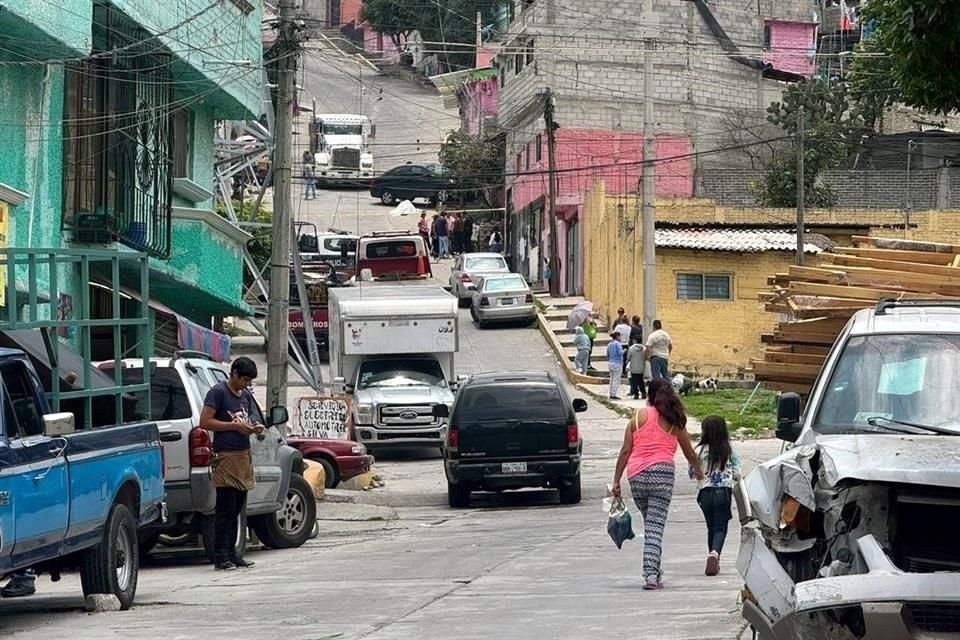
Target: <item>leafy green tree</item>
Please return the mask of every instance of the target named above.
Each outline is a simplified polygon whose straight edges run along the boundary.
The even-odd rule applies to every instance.
[[[872,0],[864,7],[864,19],[876,21],[875,37],[878,47],[891,55],[891,78],[900,89],[905,104],[938,114],[945,114],[960,108],[960,42],[960,3],[952,0]]]
[[[420,28],[422,21],[421,15],[416,11],[414,2],[399,0],[363,0],[361,7],[361,19],[369,23],[377,32],[390,37],[395,46],[399,49],[412,32]]]
[[[847,75],[850,96],[855,105],[856,112],[863,122],[864,128],[883,134],[883,118],[886,110],[904,100],[900,89],[893,77],[893,61],[880,42],[873,37],[860,43],[857,48]]]
[[[448,138],[440,154],[440,160],[444,167],[458,182],[463,192],[477,191],[488,206],[492,206],[494,191],[501,186],[503,181],[499,146],[493,141],[470,135],[462,131],[454,131]]]

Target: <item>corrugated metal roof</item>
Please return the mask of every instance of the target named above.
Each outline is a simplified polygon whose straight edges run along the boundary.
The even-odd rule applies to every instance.
[[[790,231],[771,229],[705,228],[689,228],[687,229],[657,229],[655,233],[656,247],[717,251],[740,252],[796,251],[796,234]],[[820,234],[807,233],[805,237],[804,252],[815,254],[831,249],[836,245],[828,238]]]

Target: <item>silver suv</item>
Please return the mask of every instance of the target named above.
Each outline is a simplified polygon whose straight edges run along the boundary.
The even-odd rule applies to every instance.
[[[940,637],[960,632],[960,545],[957,538],[960,521],[960,301],[883,301],[873,309],[859,311],[848,323],[830,351],[804,408],[797,394],[781,395],[776,434],[788,443],[781,455],[759,466],[740,483],[735,492],[742,526],[742,539],[737,565],[746,585],[743,614],[762,640],[823,637],[837,639]]]

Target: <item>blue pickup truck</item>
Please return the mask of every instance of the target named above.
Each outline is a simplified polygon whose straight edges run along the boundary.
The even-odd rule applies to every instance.
[[[133,605],[139,570],[138,529],[163,517],[164,503],[163,455],[158,427],[151,422],[77,430],[73,413],[52,413],[39,376],[25,352],[14,349],[0,349],[0,517],[0,576],[27,568],[49,573],[55,581],[62,571],[79,569],[84,595],[99,593],[116,595],[123,610]]]

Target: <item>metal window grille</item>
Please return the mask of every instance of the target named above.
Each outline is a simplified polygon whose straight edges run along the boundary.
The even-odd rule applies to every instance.
[[[677,273],[677,298],[681,300],[732,300],[732,279],[730,275],[722,274]]]
[[[74,230],[74,239],[81,242],[104,242],[97,231],[104,232],[117,241],[157,257],[166,258],[170,252],[174,149],[172,56],[149,39],[149,35],[104,5],[94,5],[94,51],[117,51],[109,58],[95,58],[67,65],[64,123],[64,198],[63,227]]]

